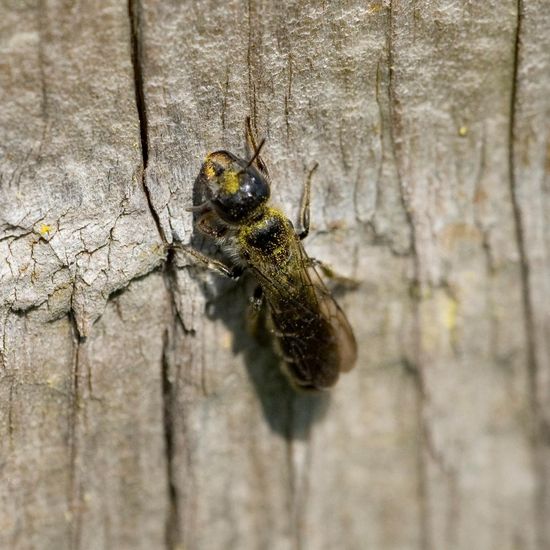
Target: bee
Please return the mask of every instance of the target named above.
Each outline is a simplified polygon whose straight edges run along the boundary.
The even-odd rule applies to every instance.
[[[346,372],[352,369],[356,360],[357,346],[350,324],[315,269],[321,263],[308,257],[301,242],[309,233],[309,206],[311,171],[305,185],[300,212],[301,232],[297,232],[291,222],[281,211],[270,204],[270,182],[267,169],[259,154],[264,141],[257,148],[249,120],[247,119],[247,146],[252,155],[247,161],[223,149],[207,154],[196,182],[206,201],[187,210],[198,213],[196,228],[219,245],[231,261],[231,265],[211,258],[188,246],[183,248],[207,267],[237,280],[245,270],[251,273],[258,285],[253,302],[258,311],[267,302],[267,320],[284,363],[283,369],[296,389],[311,390],[326,390],[337,382],[340,372]]]

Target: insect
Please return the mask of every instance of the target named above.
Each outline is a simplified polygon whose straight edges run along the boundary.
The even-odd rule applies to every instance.
[[[356,360],[357,346],[351,327],[344,314],[322,281],[315,267],[319,262],[308,257],[301,242],[309,233],[309,203],[312,169],[306,182],[300,212],[301,233],[297,233],[291,221],[279,210],[270,205],[270,187],[268,171],[259,154],[264,141],[257,148],[249,120],[247,118],[247,145],[252,154],[250,160],[245,160],[227,151],[219,150],[208,154],[200,170],[197,182],[206,198],[205,202],[189,209],[199,214],[196,225],[200,232],[216,241],[231,260],[231,265],[208,257],[187,246],[185,250],[206,266],[232,278],[237,278],[247,269],[258,283],[253,302],[258,310],[267,302],[267,317],[269,325],[285,364],[284,370],[296,388],[307,390],[324,390],[334,385],[342,372],[351,371]]]

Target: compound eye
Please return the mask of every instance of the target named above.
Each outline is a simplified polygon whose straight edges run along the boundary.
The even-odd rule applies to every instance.
[[[258,200],[266,199],[269,195],[269,188],[266,181],[255,171],[253,172],[249,169],[242,178],[241,187],[242,191],[248,195],[254,197]]]

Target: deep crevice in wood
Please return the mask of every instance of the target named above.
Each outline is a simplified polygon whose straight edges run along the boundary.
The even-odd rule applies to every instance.
[[[177,490],[174,479],[174,467],[173,463],[174,453],[174,428],[172,415],[173,413],[173,386],[170,376],[170,366],[168,356],[168,348],[170,344],[170,337],[168,329],[164,332],[162,356],[161,362],[162,366],[162,377],[163,417],[163,429],[165,445],[166,459],[166,466],[169,501],[169,507],[165,527],[165,541],[167,549],[177,548],[178,542],[179,500],[178,499]]]
[[[545,434],[547,430],[544,417],[538,399],[538,383],[539,367],[537,359],[537,344],[535,334],[536,325],[532,303],[532,290],[530,282],[530,268],[524,229],[524,219],[521,205],[518,196],[518,182],[516,178],[516,145],[520,139],[516,134],[519,77],[518,73],[520,64],[523,16],[523,0],[517,0],[517,6],[512,81],[510,100],[509,130],[508,143],[509,182],[516,237],[517,247],[520,260],[521,288],[524,317],[527,367],[528,373],[529,395],[533,425],[533,456],[536,485],[534,507],[535,511],[535,527],[537,535],[537,548],[548,548],[547,527],[546,527],[548,512],[546,504],[548,500],[547,495],[550,489],[544,466],[544,446],[548,444]]]
[[[179,540],[179,510],[177,489],[174,476],[173,456],[174,458],[173,391],[169,369],[168,348],[170,341],[168,331],[165,331],[162,351],[161,366],[163,433],[165,443],[166,461],[166,478],[168,489],[168,512],[165,525],[165,545],[168,550],[177,547]],[[167,242],[158,214],[154,207],[150,191],[147,186],[146,177],[149,155],[147,112],[145,102],[142,56],[142,41],[140,37],[141,25],[141,5],[140,0],[128,0],[128,10],[131,33],[131,51],[134,76],[134,82],[136,106],[139,120],[143,168],[141,176],[141,180],[148,206],[160,236],[165,243]],[[179,318],[172,286],[175,276],[170,269],[165,269],[173,262],[173,253],[170,248],[164,270],[168,279],[167,290],[170,296],[173,307],[172,318]]]
[[[134,76],[134,85],[136,105],[139,120],[141,148],[143,164],[143,168],[141,176],[142,185],[147,200],[148,206],[162,240],[167,242],[159,216],[153,204],[151,194],[146,183],[146,173],[148,164],[149,152],[147,114],[145,102],[142,56],[142,40],[140,39],[141,25],[141,4],[139,0],[128,0],[128,10],[130,23],[131,45],[131,53]]]
[[[82,524],[81,510],[82,492],[78,478],[78,444],[77,440],[78,436],[79,410],[81,406],[80,381],[80,363],[81,345],[84,340],[80,335],[75,317],[71,310],[69,317],[72,326],[74,350],[73,351],[73,373],[72,371],[73,385],[71,395],[69,427],[70,478],[69,481],[69,512],[71,515],[71,520],[69,524],[70,543],[70,548],[75,550],[80,547]]]

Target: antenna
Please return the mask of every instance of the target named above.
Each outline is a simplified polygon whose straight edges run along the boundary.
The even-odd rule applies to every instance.
[[[263,138],[260,143],[258,147],[249,161],[245,167],[240,173],[242,173],[248,169],[260,154],[261,150],[265,143],[265,138]]]

